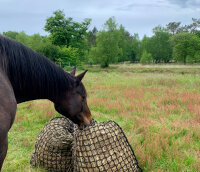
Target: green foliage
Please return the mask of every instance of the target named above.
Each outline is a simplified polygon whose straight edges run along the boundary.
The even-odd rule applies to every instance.
[[[132,44],[132,38],[129,32],[125,30],[125,29],[121,24],[120,27],[118,31],[119,37],[119,42],[118,44],[121,49],[122,52],[121,53],[118,60],[119,62],[126,61],[131,60],[129,61],[134,61],[135,57],[135,53],[134,51],[131,42]]]
[[[56,62],[60,55],[59,50],[60,52],[60,48],[58,46],[54,45],[49,41],[45,42],[45,43],[41,45],[40,49],[37,51],[39,52],[51,60],[55,62]]]
[[[62,64],[62,66],[70,65],[75,66],[80,64],[82,62],[76,57],[79,55],[78,50],[77,48],[67,47],[63,47],[65,46],[61,47],[59,52],[60,54],[59,58],[55,61],[63,63]]]
[[[152,63],[153,59],[151,54],[149,52],[148,54],[146,50],[144,50],[142,54],[142,56],[140,60],[140,63],[143,64],[148,64]]]
[[[200,19],[192,18],[192,24],[181,26],[181,22],[170,22],[165,28],[159,25],[153,29],[153,36],[149,37],[145,35],[141,41],[138,34],[131,35],[122,25],[118,25],[114,17],[109,18],[105,23],[103,29],[99,32],[95,26],[91,31],[87,31],[91,21],[90,19],[86,19],[81,23],[73,21],[71,17],[66,18],[64,12],[60,10],[56,10],[52,16],[46,19],[45,30],[51,34],[48,36],[42,36],[39,34],[28,35],[24,32],[17,32],[13,31],[3,32],[3,35],[7,36],[20,42],[56,62],[62,62],[63,65],[70,64],[81,64],[85,63],[90,64],[101,64],[101,67],[107,67],[112,63],[128,61],[133,62],[142,62],[145,60],[144,55],[146,52],[150,53],[152,58],[151,62],[156,63],[162,63],[177,62],[194,64],[195,63],[200,63]]]
[[[193,58],[191,55],[187,55],[186,58],[186,63],[190,64],[194,64],[195,62],[194,56]]]
[[[76,60],[80,60],[84,61],[86,59],[84,58],[87,48],[88,50],[86,37],[87,35],[87,30],[91,21],[91,19],[86,19],[81,23],[75,22],[71,17],[67,18],[65,16],[64,12],[60,10],[58,10],[53,13],[53,16],[50,17],[46,19],[45,30],[46,31],[50,33],[50,37],[52,41],[53,44],[60,46],[72,47],[73,48],[79,49],[79,53],[77,57],[78,59]]]
[[[3,32],[3,35],[13,39],[16,40],[16,36],[18,35],[18,32],[12,31],[6,31],[8,32]]]
[[[178,33],[178,31],[180,27],[181,22],[170,22],[170,23],[166,25],[168,30],[174,35],[174,34]]]
[[[139,38],[139,35],[138,34],[134,34],[132,40],[132,49],[130,58],[131,62],[140,61],[140,60],[142,53],[142,44]]]
[[[110,63],[114,63],[118,61],[119,56],[122,52],[121,48],[119,46],[120,37],[119,30],[117,30],[117,25],[114,18],[109,18],[104,25],[104,30],[98,32],[96,40],[96,47],[91,48],[91,50],[89,53],[89,55],[90,63],[94,63],[96,62],[101,64],[101,67],[108,67]]]
[[[30,37],[23,31],[21,32],[19,32],[16,36],[16,40],[21,43],[25,45],[30,47]]]
[[[110,17],[104,24],[104,30],[109,31],[115,31],[117,28],[117,24],[115,18],[116,17]]]
[[[96,27],[94,27],[93,30],[88,32],[87,37],[88,45],[90,48],[94,46],[96,46],[96,38],[98,31]]]
[[[16,34],[16,39],[19,43],[20,42],[25,45],[34,50],[45,56],[53,61],[56,61],[57,58],[59,58],[59,47],[52,44],[49,38],[47,37],[42,36],[39,34],[35,34],[30,36],[28,35],[24,32],[20,32]]]
[[[110,63],[114,63],[117,62],[119,55],[121,52],[121,50],[118,45],[119,39],[119,34],[118,36],[116,29],[115,31],[105,32],[107,31],[102,31],[98,33],[97,40],[97,58],[101,65],[101,67],[108,67]]]
[[[52,40],[52,43],[56,45],[62,46],[66,45],[69,46],[70,41],[71,37],[71,33],[70,33],[72,22],[72,18],[67,18],[66,20],[64,12],[60,10],[57,11],[53,12],[53,16],[50,17],[46,19],[46,23],[44,29],[45,27],[45,31],[49,32]]]
[[[149,50],[150,52],[153,46],[153,44],[151,42],[151,38],[146,36],[145,34],[141,42],[141,48],[142,52],[145,50],[149,52]]]
[[[88,55],[88,64],[92,65],[95,64],[100,64],[100,57],[99,59],[100,55],[97,53],[100,53],[96,50],[98,50],[97,47],[91,47]]]
[[[39,35],[41,34],[35,34],[31,36],[29,36],[29,45],[31,49],[32,47],[32,49],[37,51],[40,52],[42,45],[43,47],[44,41],[42,36]]]
[[[198,54],[200,47],[200,40],[197,35],[188,33],[186,32],[181,32],[181,33],[174,35],[171,39],[171,40],[173,47],[173,51],[174,59],[178,61],[179,62],[183,62],[185,65],[187,61],[191,63],[192,61],[196,63],[196,61],[194,57],[196,55],[198,58]],[[191,59],[192,57],[193,59],[193,60]],[[197,52],[197,56],[196,54]]]
[[[170,40],[170,35],[167,29],[160,26],[158,26],[153,29],[153,31],[154,35],[151,37],[150,38],[145,36],[144,37],[142,41],[142,49],[147,51],[148,52],[152,54],[153,59],[155,63],[165,62],[165,63],[169,62],[172,58],[172,47],[169,40]]]
[[[194,58],[196,63],[200,63],[200,50],[196,52],[194,56]]]
[[[169,62],[172,58],[172,47],[169,40],[170,39],[170,35],[167,29],[160,26],[158,26],[153,29],[154,36],[151,39],[151,44],[153,45],[150,51],[149,51],[152,55],[154,60],[156,63],[161,62],[165,62],[165,63]]]

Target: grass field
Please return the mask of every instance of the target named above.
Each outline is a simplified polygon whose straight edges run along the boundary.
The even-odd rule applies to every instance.
[[[194,66],[182,67],[176,66],[150,66],[146,67],[140,66],[123,65],[119,66],[114,65],[107,69],[102,69],[95,67],[90,67],[88,72],[83,81],[88,93],[88,103],[94,118],[100,122],[110,120],[116,121],[124,130],[133,148],[141,168],[145,171],[200,171],[200,66]],[[25,171],[45,171],[38,168],[33,168],[29,165],[30,157],[34,150],[34,145],[37,135],[45,124],[52,118],[59,115],[55,111],[51,102],[44,100],[39,100],[19,104],[15,122],[9,133],[9,148],[2,172]]]

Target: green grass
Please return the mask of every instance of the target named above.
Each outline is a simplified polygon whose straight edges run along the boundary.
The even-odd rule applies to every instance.
[[[83,81],[88,93],[88,103],[94,118],[99,122],[113,120],[117,122],[123,129],[134,150],[140,166],[145,171],[200,171],[200,66],[149,66],[127,65],[113,65],[107,69],[101,69],[97,66],[93,67],[83,67],[78,70],[90,69]],[[52,118],[59,115],[55,111],[52,104],[46,100],[39,100],[19,104],[15,122],[9,133],[9,148],[2,172],[25,171],[44,171],[43,169],[37,168],[33,168],[29,165],[30,157],[34,150],[34,144],[38,134],[44,125]]]

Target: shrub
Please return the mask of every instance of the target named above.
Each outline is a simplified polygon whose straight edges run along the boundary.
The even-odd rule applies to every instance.
[[[197,51],[195,54],[194,59],[195,57],[195,62],[198,63],[200,63],[200,51]]]
[[[194,56],[193,58],[191,55],[187,55],[186,58],[186,63],[190,64],[194,64],[195,62]]]
[[[148,54],[146,50],[144,50],[142,54],[142,56],[140,60],[140,63],[143,64],[148,64],[152,63],[153,59],[151,54],[149,52]]]
[[[81,63],[79,57],[78,49],[77,48],[67,47],[69,48],[65,47],[61,47],[59,53],[60,53],[59,57],[60,57],[58,60],[58,62],[61,62],[62,66],[63,67],[67,65],[72,66],[70,65],[74,66],[82,64]]]

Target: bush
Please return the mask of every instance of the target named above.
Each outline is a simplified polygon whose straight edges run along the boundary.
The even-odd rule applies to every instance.
[[[148,64],[152,63],[153,59],[151,54],[146,52],[146,51],[147,50],[143,51],[142,56],[140,60],[140,63],[143,64]]]
[[[89,52],[88,55],[88,64],[91,65],[95,64],[100,63],[100,59],[99,61],[98,56],[97,48],[95,47],[91,47]]]
[[[59,49],[60,51],[59,47],[54,45],[50,42],[47,42],[43,43],[39,49],[37,51],[51,60],[55,62],[59,57]]]
[[[195,54],[194,59],[195,57],[195,62],[198,63],[200,63],[200,51],[197,51]]]
[[[62,66],[63,67],[67,65],[72,66],[80,65],[81,63],[80,59],[79,58],[78,48],[66,47],[61,47],[59,53],[60,54],[59,57],[60,57],[57,61],[57,62],[61,62]]]
[[[186,58],[186,63],[190,64],[194,64],[195,62],[194,56],[193,58],[191,55],[187,55]]]

